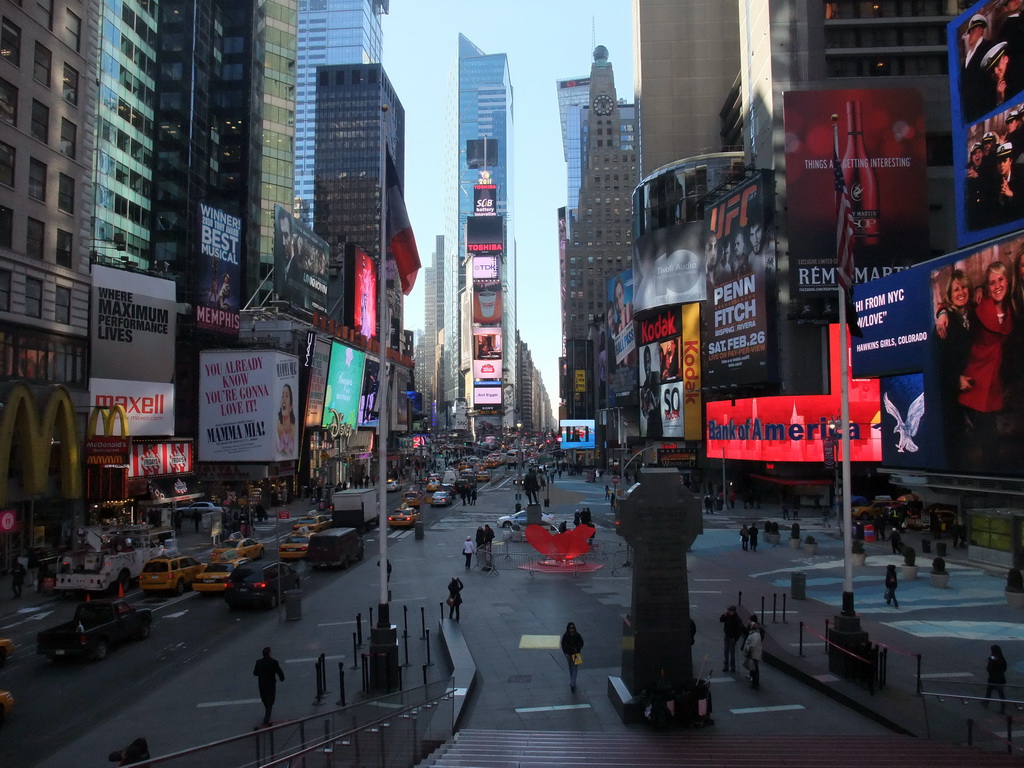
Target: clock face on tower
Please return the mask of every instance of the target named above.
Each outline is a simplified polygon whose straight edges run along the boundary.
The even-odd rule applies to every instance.
[[[606,116],[611,114],[614,106],[614,102],[610,95],[605,94],[596,96],[593,100],[593,108],[596,114],[602,116]]]

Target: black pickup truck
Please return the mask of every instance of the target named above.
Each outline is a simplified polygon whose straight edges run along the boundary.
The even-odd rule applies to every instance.
[[[152,619],[152,610],[135,608],[123,599],[91,600],[78,606],[74,618],[70,621],[39,633],[37,637],[37,653],[53,659],[76,657],[87,657],[98,661],[104,659],[112,646],[130,639],[146,639],[150,634]]]

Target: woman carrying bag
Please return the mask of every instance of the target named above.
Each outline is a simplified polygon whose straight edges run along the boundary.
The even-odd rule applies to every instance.
[[[570,688],[572,692],[576,692],[576,687],[578,668],[582,663],[582,658],[581,651],[584,644],[583,638],[577,631],[574,623],[568,622],[566,630],[561,639],[561,650],[565,654],[569,668]]]

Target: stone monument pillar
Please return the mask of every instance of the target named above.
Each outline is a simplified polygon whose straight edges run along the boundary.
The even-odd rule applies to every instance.
[[[625,723],[640,719],[637,696],[663,679],[679,690],[692,682],[691,634],[686,557],[687,550],[704,528],[700,502],[684,485],[679,471],[671,468],[649,468],[644,470],[641,483],[635,485],[617,502],[621,533],[634,550],[631,610],[623,621],[622,677],[609,677],[609,696]]]

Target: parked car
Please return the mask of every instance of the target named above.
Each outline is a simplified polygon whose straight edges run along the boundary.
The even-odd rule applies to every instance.
[[[229,539],[213,550],[211,556],[211,562],[220,562],[225,558],[225,554],[232,551],[236,552],[235,558],[244,558],[254,560],[262,559],[265,547],[262,543],[254,539],[248,538],[242,538],[238,539]]]
[[[7,690],[0,690],[0,724],[2,724],[13,708],[15,701],[13,696]]]
[[[241,558],[232,561],[206,564],[193,583],[193,591],[203,594],[221,594],[225,589],[227,581],[236,568],[243,564],[253,562],[247,559]]]
[[[526,526],[527,516],[526,510],[522,510],[516,513],[499,517],[497,521],[498,525],[504,528],[511,528],[516,525],[522,526]],[[555,526],[555,516],[549,513],[542,513],[541,518],[543,524],[551,526]]]
[[[300,578],[294,569],[289,564],[273,562],[265,564],[248,563],[236,568],[227,581],[224,592],[225,601],[231,610],[241,606],[261,605],[265,608],[274,608],[286,598],[286,592],[299,588]]]
[[[404,506],[394,510],[388,518],[389,527],[392,529],[399,528],[411,527],[421,519],[421,514],[419,509]]]
[[[123,599],[101,599],[78,604],[73,619],[37,634],[37,653],[53,659],[75,657],[87,657],[97,661],[103,660],[112,646],[130,639],[146,639],[150,634],[153,613],[147,608],[136,608]]]
[[[179,595],[192,585],[195,579],[203,569],[204,565],[192,557],[188,556],[154,558],[145,563],[139,578],[139,583],[142,590],[147,593],[154,592],[169,592]]]
[[[10,639],[4,638],[0,638],[0,667],[3,667],[8,657],[12,655],[14,651],[14,643]]]
[[[221,505],[211,501],[198,501],[186,506],[177,508],[187,520],[195,511],[199,511],[200,513],[215,512],[221,513],[223,509]]]
[[[865,505],[858,506],[851,508],[851,514],[853,519],[872,519],[881,517],[887,519],[894,513],[899,514],[905,514],[906,508],[906,504],[902,502],[888,498],[877,498]]]
[[[450,493],[446,491],[439,491],[434,492],[431,503],[431,506],[436,507],[450,506],[452,503],[452,497]]]
[[[351,527],[334,528],[314,534],[310,539],[310,545],[306,558],[306,562],[311,568],[326,567],[335,567],[346,568],[353,562],[362,560],[364,556],[364,546],[362,538],[357,530]]]
[[[279,545],[279,560],[299,560],[305,558],[308,551],[309,544],[309,540],[312,534],[292,533],[283,540]]]

